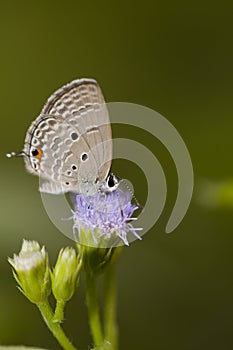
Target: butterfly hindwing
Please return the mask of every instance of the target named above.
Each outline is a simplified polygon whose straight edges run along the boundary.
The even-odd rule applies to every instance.
[[[111,134],[111,130],[107,108],[104,102],[104,98],[98,85],[94,80],[88,79],[76,80],[56,91],[48,100],[44,107],[40,116],[33,122],[28,131],[25,142],[25,153],[29,155],[26,161],[26,165],[29,171],[34,172],[47,180],[47,185],[41,185],[40,190],[53,193],[57,193],[71,191],[91,193],[94,187],[98,187],[98,183],[105,180],[110,169],[112,153]],[[40,157],[33,156],[38,150]],[[54,182],[54,186],[50,185]]]

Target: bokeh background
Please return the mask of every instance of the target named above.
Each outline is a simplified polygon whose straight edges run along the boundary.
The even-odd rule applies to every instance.
[[[177,177],[174,164],[164,146],[147,133],[132,127],[114,127],[114,136],[134,138],[152,150],[161,163],[168,181],[168,196],[165,210],[154,228],[139,242],[135,242],[123,252],[118,265],[118,313],[121,350],[157,349],[164,350],[233,349],[233,288],[232,185],[233,107],[232,103],[233,79],[233,7],[232,2],[197,1],[105,1],[91,2],[58,0],[34,2],[21,1],[1,2],[0,21],[0,94],[1,98],[0,159],[1,165],[0,180],[0,229],[1,233],[0,256],[0,343],[34,345],[57,350],[59,346],[46,328],[35,306],[29,303],[17,290],[7,260],[14,252],[18,252],[23,238],[37,240],[47,247],[52,265],[60,248],[73,243],[55,229],[47,216],[37,190],[38,179],[26,173],[22,159],[7,160],[4,153],[22,148],[27,127],[38,114],[48,96],[56,89],[75,78],[82,77],[92,77],[98,80],[107,101],[119,101],[137,103],[154,109],[166,117],[180,132],[189,150],[193,162],[195,178],[195,192],[189,211],[180,226],[170,235],[165,235],[165,227],[174,203],[177,190]],[[87,320],[83,282],[68,307],[64,327],[80,349],[87,349],[90,342]],[[114,161],[113,169],[115,173],[132,181],[138,201],[144,203],[147,191],[145,177],[140,169],[129,162]],[[215,191],[215,183],[229,183],[219,203]]]

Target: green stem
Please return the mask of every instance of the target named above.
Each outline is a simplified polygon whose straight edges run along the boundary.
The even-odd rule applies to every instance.
[[[55,311],[53,319],[53,322],[56,322],[61,323],[64,318],[64,310],[66,302],[63,300],[57,300]]]
[[[118,330],[116,312],[116,278],[115,263],[112,263],[108,268],[105,273],[105,296],[104,303],[105,307],[104,314],[105,338],[105,339],[111,343],[111,349],[113,350],[117,350],[118,346]]]
[[[87,273],[86,274],[86,295],[88,312],[90,328],[91,330],[94,343],[95,346],[99,346],[99,345],[103,344],[104,339],[103,336],[102,327],[100,318],[98,302],[97,297],[97,292],[96,277],[91,274]]]
[[[57,340],[63,348],[65,350],[78,350],[72,344],[65,334],[61,327],[59,323],[55,323],[53,320],[53,313],[48,301],[45,302],[37,304],[38,307],[43,317],[45,322],[52,333]]]

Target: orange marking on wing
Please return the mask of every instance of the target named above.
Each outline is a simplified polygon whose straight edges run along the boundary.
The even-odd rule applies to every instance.
[[[43,154],[43,151],[39,149],[37,149],[38,154],[35,156],[34,157],[38,159],[42,159],[41,158]]]

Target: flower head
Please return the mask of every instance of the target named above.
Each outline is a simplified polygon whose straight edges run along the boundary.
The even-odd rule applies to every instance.
[[[130,202],[132,196],[130,191],[126,191],[124,192],[117,188],[115,191],[107,193],[98,193],[93,196],[89,196],[75,195],[75,208],[73,212],[74,225],[73,228],[78,231],[78,239],[80,243],[105,247],[115,246],[124,243],[125,245],[129,245],[127,235],[131,233],[134,236],[139,239],[142,238],[135,232],[141,229],[137,228],[134,228],[130,221],[137,219],[132,217],[133,214],[138,207]],[[91,233],[87,239],[87,232]],[[79,236],[85,234],[85,238]]]
[[[18,284],[21,291],[30,301],[34,303],[38,303],[42,302],[46,300],[51,291],[51,285],[49,268],[48,261],[48,255],[43,246],[41,249],[39,243],[35,241],[31,241],[23,240],[22,248],[18,255],[14,254],[13,258],[8,259],[14,270],[14,276]]]
[[[75,249],[67,247],[60,251],[55,267],[51,275],[52,279],[52,287],[53,293],[56,299],[56,300],[65,302],[69,300],[73,295],[75,291],[77,286],[80,269],[80,263],[79,258],[76,254]]]

